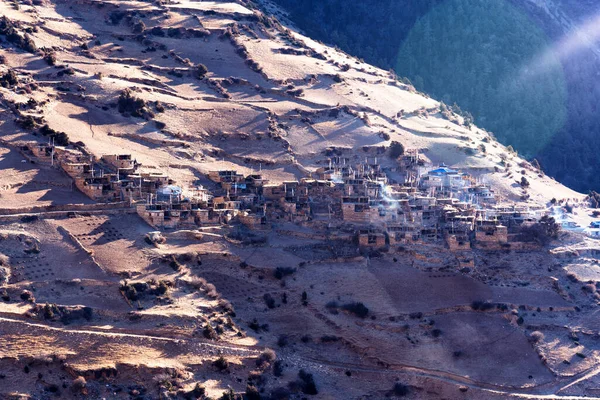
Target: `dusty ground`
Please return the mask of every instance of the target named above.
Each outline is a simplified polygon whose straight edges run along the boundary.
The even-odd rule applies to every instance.
[[[127,398],[142,386],[150,399],[167,390],[161,381],[166,373],[175,384],[170,391],[189,390],[198,381],[215,397],[231,386],[236,392],[244,392],[249,374],[258,368],[255,360],[266,347],[275,349],[284,372],[273,377],[273,366],[262,368],[264,396],[294,380],[300,368],[312,373],[319,389],[318,398],[378,398],[390,393],[396,381],[408,386],[410,398],[498,398],[572,394],[593,395],[598,360],[596,299],[580,288],[586,283],[567,276],[574,259],[563,259],[544,250],[531,253],[477,253],[474,272],[465,274],[444,266],[455,256],[440,247],[419,248],[421,255],[415,258],[412,250],[371,259],[356,257],[345,260],[326,258],[318,241],[273,234],[265,247],[239,247],[222,236],[200,241],[174,233],[166,233],[167,243],[151,247],[142,237],[153,229],[133,215],[81,216],[1,225],[0,253],[8,255],[12,274],[0,310],[0,321],[4,392],[44,396],[56,389],[64,396],[75,395],[72,382],[77,375],[86,376],[88,395]],[[120,288],[124,282],[170,282],[165,295],[146,294],[138,300],[130,300]],[[48,317],[42,309],[45,304],[92,309],[90,318],[76,314],[70,318]],[[361,302],[370,309],[365,319],[339,308],[349,302]],[[222,327],[217,340],[207,339],[202,332],[207,322]],[[211,363],[222,353],[232,363],[226,372],[219,372]],[[276,268],[293,266],[296,270],[280,279],[274,276]],[[222,302],[231,302],[236,314],[229,315]],[[544,336],[534,343],[528,337],[536,330]],[[20,294],[29,289],[35,300],[23,300]],[[505,271],[489,278],[501,264]],[[552,274],[540,266],[552,264]],[[176,256],[178,270],[174,270],[172,254]],[[549,277],[556,277],[560,283],[557,287]]]

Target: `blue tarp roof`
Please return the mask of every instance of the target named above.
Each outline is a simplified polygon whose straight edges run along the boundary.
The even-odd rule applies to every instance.
[[[440,175],[455,174],[459,172],[446,167],[440,167],[440,168],[433,170],[428,173],[431,175]]]

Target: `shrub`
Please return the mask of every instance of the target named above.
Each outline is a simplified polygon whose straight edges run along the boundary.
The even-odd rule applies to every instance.
[[[68,146],[70,144],[68,135],[64,132],[57,131],[49,127],[48,124],[44,124],[39,130],[40,134],[46,137],[52,138],[54,140],[54,144],[60,146]]]
[[[534,343],[537,343],[543,340],[544,339],[544,335],[542,332],[538,331],[533,331],[529,336],[529,340]]]
[[[43,58],[46,63],[51,66],[53,66],[55,65],[57,60],[56,57],[55,53],[53,51],[49,51],[44,53]]]
[[[401,397],[403,397],[409,394],[410,390],[408,386],[404,384],[398,382],[393,386],[393,391],[394,395]]]
[[[208,297],[213,299],[217,299],[219,296],[218,292],[217,292],[216,288],[213,284],[207,283],[205,287],[205,292]]]
[[[366,318],[369,313],[369,309],[361,302],[352,302],[354,303],[349,303],[342,306],[342,309],[357,316],[361,318]]]
[[[309,395],[317,395],[318,391],[312,374],[308,373],[301,368],[298,375],[302,384],[300,386],[303,393]]]
[[[194,71],[194,75],[197,79],[201,79],[200,80],[204,78],[208,72],[208,68],[203,64],[199,64],[195,66]]]
[[[264,294],[263,298],[268,308],[271,309],[275,308],[275,300],[270,294],[266,293],[267,294]]]
[[[275,278],[280,279],[280,281],[284,277],[290,275],[291,275],[296,272],[296,268],[288,267],[277,267],[274,273]]]
[[[196,383],[194,387],[191,391],[187,393],[187,396],[183,396],[186,398],[195,399],[205,398],[204,397],[206,393],[206,389],[198,383]]]
[[[530,186],[530,184],[526,177],[524,176],[522,176],[520,181],[520,185],[522,188],[526,188]]]
[[[478,310],[485,311],[490,310],[494,308],[494,304],[490,302],[486,301],[473,301],[470,307],[474,310]]]
[[[132,28],[132,32],[138,34],[142,33],[146,30],[146,26],[144,22],[140,20],[139,20],[135,22]]]
[[[118,110],[121,114],[127,114],[131,115],[135,117],[143,117],[148,113],[146,109],[146,104],[144,100],[139,98],[135,97],[129,89],[125,89],[119,96],[117,104]]]
[[[271,349],[266,349],[266,350],[262,352],[256,361],[256,365],[260,367],[264,367],[267,366],[273,362],[276,358],[276,353]]]
[[[13,70],[9,70],[4,74],[0,77],[0,86],[1,86],[5,88],[9,88],[14,86],[18,84],[18,78],[16,74]]]
[[[239,398],[237,397],[236,397],[235,393],[231,387],[225,392],[224,391],[220,399],[221,400],[236,400]]]
[[[209,322],[207,322],[203,330],[203,336],[207,339],[212,340],[216,340],[218,339],[218,335],[217,333]]]
[[[35,302],[35,298],[30,290],[23,290],[20,295],[20,297],[23,301],[27,301],[33,303]]]
[[[520,228],[519,240],[526,242],[535,242],[541,245],[548,245],[553,239],[557,239],[560,228],[558,224],[555,221],[553,217],[543,216],[538,222],[531,226]]]
[[[440,329],[433,329],[431,333],[434,338],[439,338],[437,337],[441,336],[442,332]]]
[[[232,304],[228,300],[222,299],[221,298],[218,302],[219,307],[227,314],[235,318],[236,314]]]
[[[392,141],[392,142],[389,149],[389,154],[390,158],[395,159],[396,159],[404,154],[404,146],[400,143],[396,141]]]
[[[78,377],[74,379],[72,383],[71,388],[75,393],[79,393],[83,391],[86,387],[87,383],[84,377],[80,376],[78,376]]]
[[[582,290],[586,292],[593,293],[596,291],[596,288],[594,284],[587,284],[582,287]]]
[[[261,396],[258,390],[255,386],[248,384],[246,389],[245,396],[245,400],[260,400]]]
[[[222,356],[221,355],[218,359],[213,362],[213,366],[215,366],[219,371],[223,371],[228,369],[229,365],[229,362]]]

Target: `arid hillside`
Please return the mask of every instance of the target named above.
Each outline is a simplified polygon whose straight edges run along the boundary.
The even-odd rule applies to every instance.
[[[3,114],[0,130],[3,140],[14,146],[36,134],[44,141],[40,128],[47,124],[50,129],[65,133],[69,141],[83,144],[88,152],[97,156],[126,148],[145,168],[163,170],[183,184],[218,166],[231,166],[243,171],[260,170],[273,181],[305,176],[317,167],[324,154],[334,148],[357,153],[383,153],[392,140],[401,142],[405,148],[418,149],[428,160],[480,174],[500,188],[504,197],[518,201],[523,194],[515,183],[523,173],[532,183],[527,196],[538,202],[578,196],[547,178],[476,126],[465,127],[463,118],[446,109],[440,112],[439,103],[420,94],[388,73],[292,32],[248,5],[216,2],[185,2],[157,4],[146,2],[46,2],[36,5],[2,2],[3,25],[22,39],[4,40],[1,71],[5,79],[1,89]],[[131,101],[122,107],[118,97],[128,89]]]
[[[568,208],[573,220],[586,225],[593,219],[586,197],[563,186],[448,107],[420,93],[391,74],[290,30],[271,15],[278,11],[269,4],[267,14],[251,1],[96,1],[0,0],[0,399],[376,399],[401,397],[419,399],[590,398],[600,394],[600,352],[598,244],[578,233],[554,232],[549,242],[508,242],[485,247],[493,233],[478,232],[473,248],[451,236],[388,246],[385,251],[362,251],[360,235],[370,244],[374,234],[361,232],[350,221],[333,221],[341,212],[315,195],[315,218],[297,222],[272,201],[271,220],[248,227],[234,218],[187,228],[158,228],[145,219],[143,197],[107,203],[96,201],[77,190],[65,167],[96,167],[115,154],[131,155],[142,193],[142,175],[164,178],[164,183],[230,193],[207,176],[219,170],[235,170],[244,176],[259,172],[274,185],[309,178],[334,158],[369,166],[367,160],[399,177],[398,142],[423,165],[445,165],[469,174],[469,182],[493,187],[498,202],[523,212]],[[57,148],[64,159],[72,154],[81,162],[58,165]],[[263,209],[257,206],[239,213],[247,221]],[[120,183],[121,169],[117,166],[115,182]]]

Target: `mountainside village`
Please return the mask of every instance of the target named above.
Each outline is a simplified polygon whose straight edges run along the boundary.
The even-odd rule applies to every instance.
[[[50,144],[24,145],[20,150],[30,161],[58,166],[71,177],[76,188],[96,202],[123,202],[136,209],[138,215],[156,229],[185,229],[226,224],[244,226],[246,232],[265,231],[278,222],[289,222],[312,229],[326,238],[356,244],[355,251],[393,251],[409,244],[443,241],[452,252],[480,248],[491,250],[522,250],[538,248],[544,239],[540,234],[554,235],[559,227],[569,230],[584,231],[576,223],[559,221],[568,218],[560,211],[557,225],[554,219],[560,206],[551,207],[515,205],[498,199],[492,187],[468,174],[442,165],[430,165],[420,158],[417,150],[408,149],[396,158],[397,167],[383,169],[376,155],[345,157],[341,149],[333,149],[320,167],[310,177],[273,185],[258,172],[246,175],[230,170],[211,171],[208,177],[215,185],[212,191],[200,185],[193,187],[179,187],[165,173],[143,173],[139,171],[140,164],[129,154],[104,155],[98,160],[81,148],[70,149]],[[591,236],[597,235],[596,229],[587,228],[586,233]]]

